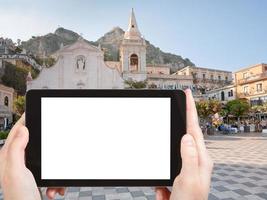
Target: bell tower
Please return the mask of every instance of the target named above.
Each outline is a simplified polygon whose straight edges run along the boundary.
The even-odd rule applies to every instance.
[[[134,12],[133,8],[130,16],[128,28],[124,35],[124,36],[120,49],[120,62],[121,62],[123,78],[127,80],[131,79],[137,81],[142,81],[146,79],[146,44],[145,40],[142,36],[138,28]]]

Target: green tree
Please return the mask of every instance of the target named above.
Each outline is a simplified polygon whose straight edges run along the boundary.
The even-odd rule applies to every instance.
[[[225,107],[225,109],[228,115],[230,114],[236,117],[237,117],[238,121],[238,124],[240,124],[240,117],[248,113],[250,109],[250,106],[247,100],[241,99],[236,99],[234,100],[228,101]]]
[[[10,63],[5,63],[5,67],[4,74],[2,77],[2,81],[4,85],[11,87],[12,87],[17,91],[19,95],[24,95],[26,91],[26,79],[28,72],[29,71],[25,68],[17,67],[14,65]]]
[[[15,50],[16,53],[21,53],[22,52],[22,48],[20,47],[16,47]]]
[[[15,112],[19,117],[24,113],[25,109],[25,96],[18,96],[14,102],[14,106]]]
[[[255,105],[250,108],[250,112],[255,114],[258,113],[266,113],[267,111],[267,103],[265,103],[261,105]]]
[[[6,139],[9,133],[9,131],[0,131],[0,140]]]
[[[203,121],[205,125],[208,121],[211,125],[212,123],[212,115],[213,117],[216,113],[220,113],[222,109],[222,107],[221,103],[217,100],[202,100],[196,103],[196,105],[197,111],[199,116]],[[205,128],[205,132],[207,131]]]
[[[198,112],[199,117],[200,117],[207,120],[209,118],[213,115],[217,113],[221,112],[222,108],[222,107],[221,103],[217,100],[202,100],[196,103],[196,107]]]
[[[113,56],[109,53],[111,52],[105,51],[104,54],[104,61],[113,61]]]
[[[209,105],[208,101],[203,101],[205,100],[201,101],[200,101],[196,103],[196,106],[198,114],[199,117],[205,120],[209,117],[210,113]]]
[[[147,83],[146,79],[145,81],[139,81],[129,80],[125,80],[125,81],[124,83],[128,86],[125,88],[130,89],[142,89],[147,88]]]

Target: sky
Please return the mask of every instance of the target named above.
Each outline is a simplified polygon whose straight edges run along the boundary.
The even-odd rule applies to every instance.
[[[0,37],[7,37],[17,41],[17,39],[28,40],[33,36],[44,35],[48,33],[53,32],[59,27],[63,27],[82,34],[87,40],[94,41],[116,26],[127,29],[131,8],[134,8],[139,29],[143,36],[153,44],[164,51],[180,55],[185,58],[189,58],[196,66],[220,69],[234,71],[247,66],[259,63],[267,63],[267,1],[263,0],[146,0],[46,0],[0,0]]]

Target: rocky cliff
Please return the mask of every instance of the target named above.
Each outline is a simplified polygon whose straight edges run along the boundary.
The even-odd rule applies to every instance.
[[[72,44],[79,38],[79,34],[67,29],[62,28],[58,28],[54,33],[50,33],[43,36],[33,37],[27,41],[22,42],[21,44],[23,48],[35,55],[49,55],[54,52],[60,48],[61,44],[66,45]],[[194,64],[187,58],[182,58],[181,56],[170,53],[167,53],[160,50],[160,48],[156,47],[147,40],[147,63],[162,64],[166,64],[170,66],[172,72],[176,70],[185,66],[193,66]],[[87,41],[87,42],[96,46],[101,45],[105,52],[105,60],[114,61],[119,61],[119,48],[123,38],[124,30],[119,27],[115,27],[110,31],[105,34],[95,42],[91,41]]]

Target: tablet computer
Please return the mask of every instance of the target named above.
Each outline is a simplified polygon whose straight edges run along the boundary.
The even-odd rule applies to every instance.
[[[26,152],[26,165],[33,174],[39,187],[80,186],[171,186],[175,178],[179,173],[181,168],[180,143],[181,139],[186,132],[186,102],[184,92],[179,90],[29,90],[26,95],[26,125],[29,130],[30,137]]]

